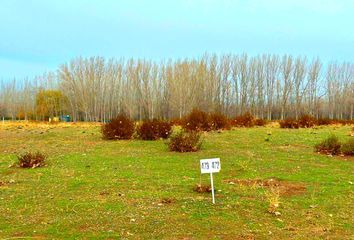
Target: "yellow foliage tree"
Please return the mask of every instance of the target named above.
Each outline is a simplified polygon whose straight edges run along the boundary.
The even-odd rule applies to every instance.
[[[36,98],[36,111],[39,116],[43,119],[50,118],[57,116],[63,113],[65,107],[67,103],[67,99],[66,96],[64,96],[62,92],[58,90],[41,90],[37,93]]]

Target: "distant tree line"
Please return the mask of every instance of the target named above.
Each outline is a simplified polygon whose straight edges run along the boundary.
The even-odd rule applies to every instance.
[[[71,115],[74,121],[106,121],[123,112],[132,118],[137,120],[158,118],[169,119],[182,117],[194,108],[206,111],[223,113],[231,117],[249,112],[258,118],[271,119],[297,118],[306,113],[318,118],[323,117],[342,119],[352,119],[354,114],[354,64],[332,62],[325,66],[318,58],[310,60],[304,57],[295,57],[288,55],[262,55],[251,57],[246,54],[238,55],[206,55],[197,59],[172,60],[157,62],[141,59],[111,59],[107,60],[101,57],[83,58],[74,59],[60,66],[56,73],[51,73],[31,79],[4,81],[0,82],[0,115],[10,119],[27,119],[42,120],[49,117],[65,114]]]

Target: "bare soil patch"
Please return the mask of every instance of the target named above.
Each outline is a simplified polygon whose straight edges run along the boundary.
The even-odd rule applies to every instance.
[[[274,177],[261,180],[263,179],[232,179],[226,180],[224,181],[230,184],[235,184],[249,186],[255,186],[267,188],[275,188],[279,190],[280,195],[285,196],[289,196],[300,195],[305,193],[307,189],[305,184],[300,182],[292,182],[283,180]]]

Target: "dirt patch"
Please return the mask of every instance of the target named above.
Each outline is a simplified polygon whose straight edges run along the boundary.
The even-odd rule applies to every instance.
[[[197,184],[193,189],[193,191],[200,193],[210,193],[212,190],[210,185],[205,185]]]
[[[110,195],[110,193],[105,191],[101,192],[100,191],[99,195],[102,196]]]
[[[224,181],[230,184],[234,184],[250,186],[255,186],[269,188],[275,188],[279,190],[280,195],[285,196],[291,196],[304,194],[306,191],[306,185],[303,183],[297,182],[293,182],[277,179],[279,178],[271,177],[273,178],[261,179],[253,179],[249,180],[245,179],[236,179],[226,180]]]
[[[160,201],[161,204],[171,204],[175,202],[175,199],[171,198],[162,198]]]

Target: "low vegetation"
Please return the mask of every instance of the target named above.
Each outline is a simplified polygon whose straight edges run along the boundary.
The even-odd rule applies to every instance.
[[[340,141],[337,136],[332,134],[332,135],[327,138],[320,143],[316,145],[315,146],[315,151],[326,154],[334,155],[338,155],[340,154],[348,156],[353,156],[354,154],[354,139],[352,138],[344,142]]]
[[[253,127],[255,124],[255,120],[254,116],[250,113],[249,112],[242,115],[236,117],[231,121],[233,126],[238,127]]]
[[[182,122],[182,126],[185,130],[192,131],[211,131],[212,129],[210,118],[209,114],[206,112],[200,110],[194,109],[191,113],[184,117],[183,121]]]
[[[209,122],[210,120],[211,129],[214,130],[220,130],[224,129],[225,130],[229,130],[231,127],[229,119],[224,114],[220,113],[211,113],[209,117],[210,118]]]
[[[341,144],[341,153],[346,142],[351,139],[352,126],[325,126],[311,129],[301,128],[295,131],[288,131],[280,128],[275,124],[253,128],[238,128],[233,131],[205,132],[201,134],[205,140],[200,151],[180,154],[170,151],[164,141],[144,141],[137,139],[122,141],[107,141],[102,139],[100,123],[60,123],[56,125],[27,122],[5,123],[0,126],[0,239],[72,239],[205,239],[210,238],[237,239],[353,239],[352,219],[352,199],[353,179],[352,175],[353,157],[317,154],[313,149],[320,139],[326,139],[329,132],[335,134]],[[45,160],[47,167],[25,170],[9,166],[16,162],[19,149],[32,152],[42,150],[50,157]],[[222,167],[219,173],[214,174],[214,181],[216,204],[211,205],[210,178],[208,174],[200,174],[199,159],[220,157]],[[173,137],[181,128],[174,127]],[[263,141],[268,136],[271,141]]]
[[[299,127],[304,128],[309,128],[315,126],[317,124],[317,120],[313,117],[309,115],[304,115],[299,118],[298,123]]]
[[[140,139],[145,140],[154,140],[161,139],[159,138],[165,139],[169,137],[172,131],[172,126],[169,122],[161,120],[153,119],[155,120],[147,120],[142,123],[138,128],[137,133]]]
[[[17,156],[18,160],[18,166],[22,168],[35,168],[45,166],[45,162],[46,156],[43,154],[39,152],[31,153],[32,152],[28,152]]]
[[[194,152],[199,151],[201,147],[203,142],[201,132],[195,131],[183,131],[183,130],[178,132],[171,136],[167,144],[170,150],[170,151],[181,152]]]
[[[131,139],[134,133],[135,129],[135,125],[133,121],[126,116],[122,114],[121,114],[114,118],[108,123],[104,124],[101,129],[102,134],[104,139],[111,140],[116,140]]]
[[[287,119],[279,121],[280,127],[281,128],[297,129],[299,128],[299,124],[298,121],[292,118],[287,118]]]
[[[354,156],[354,138],[352,138],[342,144],[341,148],[341,152],[345,155],[350,156]]]

